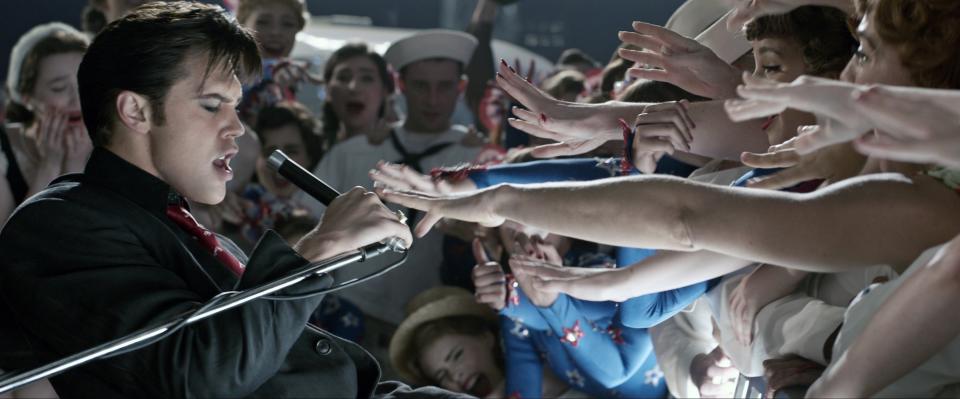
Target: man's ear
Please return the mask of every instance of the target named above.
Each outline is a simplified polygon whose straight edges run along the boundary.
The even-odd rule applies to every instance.
[[[151,109],[150,104],[147,98],[131,91],[123,91],[118,94],[116,101],[116,109],[119,121],[129,129],[141,133],[146,134],[152,127]]]

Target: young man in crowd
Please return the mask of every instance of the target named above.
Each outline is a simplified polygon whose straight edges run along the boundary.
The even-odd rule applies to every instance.
[[[373,182],[368,174],[380,161],[401,163],[422,173],[441,166],[450,166],[473,161],[481,147],[467,144],[468,128],[450,123],[455,105],[466,88],[465,67],[469,62],[477,43],[475,38],[462,32],[431,29],[394,42],[384,56],[399,74],[399,87],[407,103],[407,115],[401,126],[394,127],[386,139],[378,141],[367,135],[359,135],[335,145],[324,157],[313,173],[336,189],[344,190],[357,185],[371,188]],[[434,233],[419,240],[409,253],[409,257],[402,269],[387,276],[342,292],[342,296],[357,305],[367,316],[364,346],[382,361],[388,359],[387,348],[392,331],[404,317],[403,306],[417,293],[440,284],[443,235]],[[301,201],[316,204],[314,212],[318,217],[323,211],[322,206],[312,201]]]

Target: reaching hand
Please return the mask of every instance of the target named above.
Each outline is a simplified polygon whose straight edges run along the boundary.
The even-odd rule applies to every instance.
[[[880,87],[874,87],[855,95],[854,106],[860,115],[881,131],[878,135],[863,136],[855,142],[855,147],[863,154],[912,163],[935,163],[951,168],[960,168],[960,135],[956,134],[956,127],[960,118],[960,108],[956,104],[956,96],[935,96],[921,97]]]
[[[762,265],[741,279],[739,283],[730,294],[728,310],[728,316],[736,338],[742,345],[750,345],[753,341],[753,326],[756,315],[766,305],[793,292],[806,273],[793,273],[783,268],[766,265]]]
[[[475,190],[476,186],[468,179],[453,184],[444,179],[435,179],[431,176],[420,173],[408,166],[380,161],[373,170],[369,171],[369,177],[375,182],[375,186],[397,191],[415,191],[430,195],[444,195],[459,192]]]
[[[506,285],[506,277],[500,264],[490,260],[486,252],[480,239],[474,239],[472,245],[473,254],[476,264],[472,271],[472,278],[475,289],[475,298],[478,303],[485,304],[497,311],[502,310],[506,305],[507,288]]]
[[[694,94],[715,99],[731,98],[736,96],[736,86],[741,82],[740,71],[718,57],[712,50],[696,41],[660,26],[637,21],[633,23],[634,32],[620,32],[619,37],[624,43],[640,47],[641,51],[622,48],[617,53],[623,58],[638,64],[628,70],[628,74],[637,78],[668,82]]]
[[[767,391],[764,397],[771,398],[775,396],[776,391],[793,386],[807,386],[813,384],[820,376],[824,370],[824,366],[810,360],[797,356],[790,356],[785,358],[765,360],[763,363],[764,367],[764,374],[767,384]]]
[[[535,157],[546,157],[582,154],[598,147],[607,141],[621,139],[616,117],[612,118],[597,110],[595,106],[558,100],[542,92],[518,74],[502,59],[496,79],[499,87],[527,109],[516,107],[513,110],[515,117],[508,120],[511,126],[534,136],[556,141],[559,143],[538,147],[532,152]]]
[[[632,144],[634,166],[643,173],[651,174],[655,171],[657,161],[665,154],[673,154],[675,150],[690,151],[693,137],[691,132],[695,127],[693,120],[689,117],[686,100],[650,105],[645,107],[643,113],[639,114],[635,121],[635,133]]]
[[[766,154],[742,153],[741,160],[745,165],[756,168],[787,168],[776,173],[752,179],[747,182],[747,186],[752,188],[775,189],[784,189],[806,181],[822,179],[828,184],[858,175],[861,171],[866,160],[863,156],[857,153],[849,143],[842,143],[823,148],[807,155],[801,155],[793,148],[799,137],[796,137],[781,144],[771,146]]]
[[[525,273],[523,269],[518,269],[514,266],[521,263],[528,264],[537,264],[543,266],[547,265],[558,268],[563,268],[562,264],[553,264],[545,262],[542,258],[524,255],[513,255],[510,259],[510,264],[518,284],[532,304],[539,307],[548,307],[552,305],[560,294],[556,291],[542,290],[537,287],[534,283],[533,276]]]
[[[745,85],[738,88],[738,93],[746,100],[726,100],[725,107],[731,119],[735,121],[741,121],[779,114],[787,108],[791,108],[815,114],[818,119],[818,125],[798,132],[798,137],[793,148],[801,154],[808,154],[828,146],[853,140],[869,131],[873,126],[854,109],[852,98],[861,86],[835,80],[806,76],[799,77],[790,83],[777,83],[744,74]]]
[[[690,370],[690,376],[691,380],[697,387],[702,398],[731,398],[735,392],[739,370],[735,368],[719,346],[708,354],[699,354],[691,361]]]
[[[400,191],[378,188],[378,192],[385,201],[426,212],[426,214],[416,226],[415,232],[418,237],[424,237],[440,219],[445,217],[470,222],[478,223],[487,227],[498,226],[504,222],[505,218],[497,214],[496,209],[498,205],[496,191],[500,185],[486,189],[467,193],[451,194],[445,196],[428,194],[411,191]]]
[[[403,241],[408,249],[413,240],[408,226],[400,221],[396,214],[385,206],[374,193],[355,187],[332,201],[324,213],[321,223],[313,230],[305,235],[293,248],[309,261],[319,261],[334,255],[350,251],[396,236]]]
[[[576,298],[593,301],[612,301],[623,302],[631,297],[622,293],[614,287],[615,283],[623,280],[624,269],[561,267],[530,259],[518,259],[511,262],[511,268],[517,273],[523,273],[530,276],[532,289],[542,292],[564,293]]]

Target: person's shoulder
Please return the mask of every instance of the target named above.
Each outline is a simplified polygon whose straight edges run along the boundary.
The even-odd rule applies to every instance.
[[[9,219],[9,223],[13,223],[18,219],[26,219],[25,223],[30,223],[39,217],[45,222],[50,221],[67,222],[86,219],[85,215],[100,213],[108,214],[117,208],[112,206],[117,200],[106,190],[86,182],[82,174],[69,174],[55,180],[46,188],[35,195],[29,198],[16,209]],[[95,219],[103,222],[114,220],[113,218],[106,217]]]

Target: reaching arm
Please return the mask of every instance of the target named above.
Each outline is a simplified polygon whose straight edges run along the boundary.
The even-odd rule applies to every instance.
[[[508,121],[513,127],[538,137],[554,140],[570,148],[560,150],[555,143],[535,148],[534,156],[576,155],[589,151],[608,141],[621,140],[622,135],[618,120],[635,121],[638,115],[644,114],[652,104],[612,101],[599,104],[588,104],[560,101],[542,92],[521,77],[502,61],[497,78],[497,84],[526,109],[514,108],[515,117]],[[691,127],[690,153],[711,157],[738,160],[742,151],[762,151],[770,146],[760,127],[762,120],[734,122],[726,115],[722,101],[690,103],[686,111],[695,126]]]
[[[902,267],[910,263],[922,250],[950,238],[959,231],[952,221],[960,217],[956,193],[926,176],[909,179],[888,174],[865,176],[846,180],[810,194],[800,194],[715,186],[668,177],[652,176],[635,176],[580,183],[557,183],[520,186],[502,185],[471,193],[438,198],[409,193],[383,192],[387,200],[429,212],[417,227],[417,234],[422,235],[443,216],[497,226],[507,219],[562,235],[611,245],[688,251],[703,249],[747,260],[813,271],[840,271],[853,267],[886,264]]]
[[[671,83],[691,93],[713,99],[731,98],[736,96],[736,88],[740,81],[740,71],[720,58],[709,48],[698,42],[663,27],[643,22],[637,21],[633,23],[634,32],[620,32],[619,37],[623,43],[633,45],[641,50],[622,48],[617,53],[622,57],[644,67],[634,66],[628,70],[628,74],[639,79],[649,79]]]
[[[513,267],[518,270],[534,276],[533,286],[537,289],[549,292],[561,292],[583,300],[624,302],[634,298],[686,287],[712,279],[737,270],[748,265],[748,261],[708,251],[680,252],[662,251],[638,263],[627,267],[616,269],[594,269],[560,268],[528,262],[518,262]]]
[[[505,187],[491,192],[503,193],[499,202],[496,196],[492,202],[502,217],[559,234],[613,245],[684,250],[704,249],[743,259],[815,271],[839,271],[848,267],[881,264],[906,266],[923,250],[953,236],[958,230],[944,214],[960,216],[956,193],[930,178],[904,179],[881,174],[849,180],[810,194],[800,194],[721,187],[662,177],[631,177],[576,184]]]

